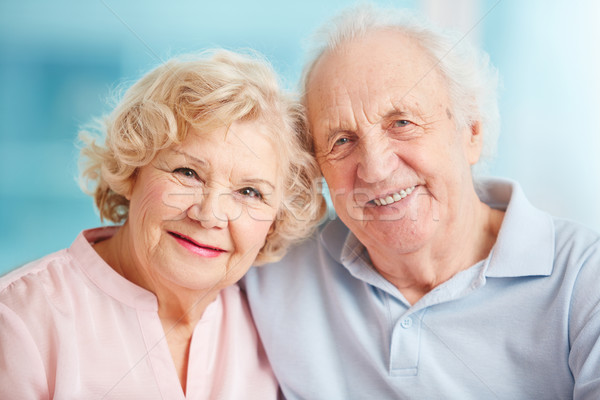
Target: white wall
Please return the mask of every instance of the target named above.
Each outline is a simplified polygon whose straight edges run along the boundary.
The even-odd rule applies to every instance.
[[[503,86],[500,91],[500,107],[502,126],[497,158],[491,169],[491,174],[511,178],[520,182],[533,204],[555,215],[573,219],[600,231],[600,44],[600,2],[593,0],[567,1],[519,0],[421,0],[421,9],[434,21],[466,33],[472,42],[481,44],[499,70]]]

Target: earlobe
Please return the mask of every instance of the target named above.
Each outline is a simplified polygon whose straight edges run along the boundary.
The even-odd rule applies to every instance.
[[[470,164],[473,165],[478,161],[480,157],[483,144],[483,134],[481,130],[481,125],[479,121],[474,121],[468,129],[469,140],[467,144],[467,157]]]
[[[133,188],[133,182],[129,182],[126,192],[122,195],[129,201],[131,201],[131,195]]]
[[[127,190],[123,195],[129,202],[131,199],[131,197],[133,190],[135,184],[137,179],[138,169],[136,169],[129,179],[127,183]]]
[[[276,221],[274,221],[271,225],[268,232],[267,231],[267,236],[272,234],[275,231],[276,227]]]

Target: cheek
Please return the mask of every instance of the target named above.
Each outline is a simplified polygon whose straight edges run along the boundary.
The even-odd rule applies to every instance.
[[[354,218],[361,218],[362,214],[362,207],[357,207],[357,202],[365,201],[370,192],[364,189],[354,187],[354,180],[350,172],[345,177],[343,173],[338,173],[333,182],[333,186],[329,186],[329,195],[332,204],[337,214],[354,216]]]
[[[264,221],[256,222],[250,227],[250,232],[255,232],[256,236],[256,242],[261,244],[261,248],[264,243],[266,238],[270,231],[273,224],[272,220],[268,221]]]
[[[248,212],[248,223],[249,225],[254,225],[254,228],[250,226],[250,229],[255,229],[261,232],[265,232],[265,236],[269,232],[270,228],[278,217],[278,210],[279,210],[286,206],[281,202],[274,202],[270,207],[265,207],[261,210],[253,210],[256,212],[252,213]]]
[[[248,264],[248,266],[253,263],[261,248],[264,246],[267,235],[272,225],[272,221],[259,221],[244,218],[231,223],[229,229],[236,251],[237,258],[239,259],[240,266]]]
[[[165,213],[160,209],[167,209],[175,207],[169,207],[167,201],[165,201],[165,195],[169,192],[165,190],[164,185],[155,185],[149,184],[142,195],[136,199],[137,203],[137,207],[144,217],[148,217],[148,214],[154,214],[155,216]]]
[[[130,205],[130,213],[129,218],[131,225],[136,227],[138,237],[144,238],[146,246],[155,246],[159,239],[161,224],[166,220],[171,220],[176,218],[180,213],[178,209],[165,204],[164,197],[165,189],[165,185],[155,182],[151,182],[145,186],[143,193],[133,196]]]
[[[351,162],[340,163],[340,162],[333,165],[331,164],[324,164],[321,166],[321,170],[331,194],[335,192],[336,196],[341,195],[345,195],[352,189],[354,180],[354,172],[355,168]]]
[[[150,201],[155,204],[156,212],[162,216],[163,220],[178,221],[184,219],[189,208],[196,202],[200,202],[201,198],[194,193],[182,193],[174,194],[167,192],[162,192]]]

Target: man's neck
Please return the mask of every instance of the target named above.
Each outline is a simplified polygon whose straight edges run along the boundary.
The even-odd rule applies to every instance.
[[[397,253],[389,249],[385,252],[369,251],[370,256],[374,266],[383,277],[396,286],[410,304],[414,304],[427,293],[439,285],[447,281],[459,272],[468,268],[487,257],[495,242],[504,216],[504,212],[492,209],[477,199],[474,209],[453,221],[449,222],[446,229],[441,231],[427,244],[412,253]]]

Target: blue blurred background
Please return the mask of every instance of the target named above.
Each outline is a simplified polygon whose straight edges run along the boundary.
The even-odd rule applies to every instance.
[[[29,0],[1,0],[0,13],[0,274],[45,254],[69,246],[80,230],[100,225],[92,200],[78,189],[75,139],[79,126],[108,111],[111,92],[118,84],[136,81],[144,72],[173,55],[213,47],[254,48],[267,55],[290,89],[295,87],[303,61],[302,43],[319,24],[341,8],[354,2],[341,0],[289,2],[277,1],[223,1],[203,2],[187,0],[168,2]],[[421,12],[437,23],[463,31],[468,39],[484,48],[500,71],[503,83],[500,104],[503,124],[498,157],[490,172],[520,181],[533,204],[553,214],[573,219],[600,231],[600,53],[599,2],[592,0],[569,1],[515,0],[414,0],[376,3],[403,6]]]

